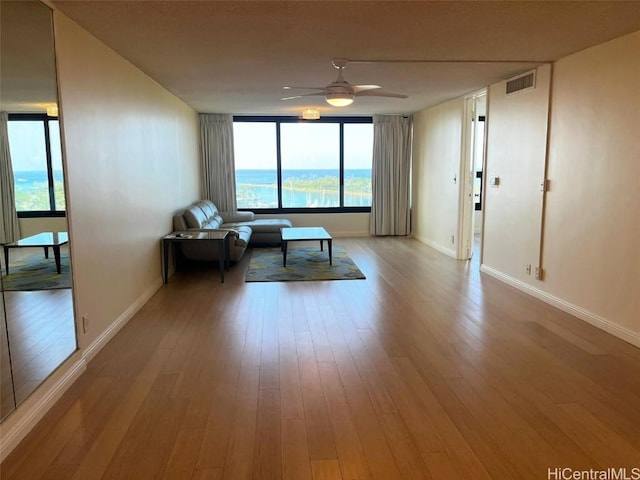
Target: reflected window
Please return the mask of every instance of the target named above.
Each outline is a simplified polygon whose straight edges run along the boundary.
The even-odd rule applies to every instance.
[[[14,177],[15,201],[16,209],[19,217],[32,216],[64,216],[65,210],[65,197],[59,124],[58,120],[43,114],[10,114],[8,124],[8,137]]]

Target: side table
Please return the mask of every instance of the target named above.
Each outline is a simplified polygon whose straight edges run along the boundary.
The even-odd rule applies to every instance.
[[[229,247],[228,242],[229,232],[225,230],[213,230],[205,232],[197,231],[192,231],[174,232],[162,238],[164,284],[168,283],[168,274],[169,250],[173,248],[173,243],[188,242],[217,242],[221,283],[224,283],[224,272],[229,264]],[[175,262],[175,249],[174,251],[174,264]]]

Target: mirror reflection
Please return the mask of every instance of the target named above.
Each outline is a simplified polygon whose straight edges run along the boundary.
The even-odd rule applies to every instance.
[[[8,340],[6,328],[4,301],[1,301],[1,307],[3,323],[0,329],[0,419],[2,419],[15,408],[15,402],[11,370],[11,366],[8,347]]]
[[[0,3],[0,89],[0,207],[2,218],[0,226],[3,320],[1,340],[0,418],[4,418],[37,388],[77,347],[73,306],[71,267],[67,229],[63,163],[61,150],[52,23],[52,11],[39,1],[9,2]]]

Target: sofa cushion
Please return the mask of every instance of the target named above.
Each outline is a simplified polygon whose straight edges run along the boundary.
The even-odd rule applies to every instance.
[[[276,232],[279,234],[280,228],[292,227],[291,221],[287,219],[256,219],[251,222],[250,226],[253,231],[257,233]],[[240,223],[241,226],[243,223]]]
[[[252,235],[252,231],[251,227],[247,226],[237,226],[231,227],[224,223],[220,228],[222,230],[229,230],[230,234],[235,236],[235,242],[232,239],[232,241],[236,246],[240,246],[246,248]]]
[[[202,210],[205,215],[207,219],[210,219],[217,215],[218,213],[217,209],[213,203],[209,201],[201,201],[194,204]]]
[[[196,205],[192,205],[186,209],[183,214],[188,228],[201,228],[207,223],[207,219],[203,211]]]
[[[235,212],[220,212],[220,214],[224,220],[223,223],[236,223],[249,222],[253,221],[255,217],[253,212],[247,211],[237,211]]]
[[[201,228],[212,229],[218,229],[222,226],[222,221],[221,216],[217,215],[212,218],[210,218],[206,223],[205,222]]]
[[[202,200],[197,203],[200,203],[207,206],[208,208],[212,210],[213,214],[217,213],[218,211],[218,209],[216,205],[210,200]]]

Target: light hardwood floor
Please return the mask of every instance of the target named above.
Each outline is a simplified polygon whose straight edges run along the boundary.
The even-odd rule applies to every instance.
[[[15,403],[20,404],[68,357],[76,350],[76,338],[74,320],[72,290],[67,288],[30,291],[3,291],[3,298],[7,322],[3,327],[2,344],[3,348],[1,364],[2,373],[0,383],[0,417],[3,418],[15,408]],[[42,248],[23,248],[11,250],[11,262],[36,253],[40,258],[42,254]],[[3,272],[6,272],[3,255],[0,255]],[[63,245],[62,252],[68,254],[67,247]],[[11,351],[11,361],[8,357],[8,344]],[[53,256],[51,252],[49,261],[53,263]]]
[[[556,309],[478,272],[477,262],[457,262],[413,240],[401,238],[337,239],[367,276],[367,280],[244,284],[248,255],[230,271],[222,285],[216,269],[177,273],[91,362],[88,370],[72,387],[1,466],[1,479],[353,479],[547,479],[549,468],[600,469],[640,466],[640,350]]]
[[[74,322],[72,292],[70,288],[33,291],[4,291],[7,319],[7,325],[16,402],[20,404],[25,399],[68,357],[76,350],[76,336]]]

